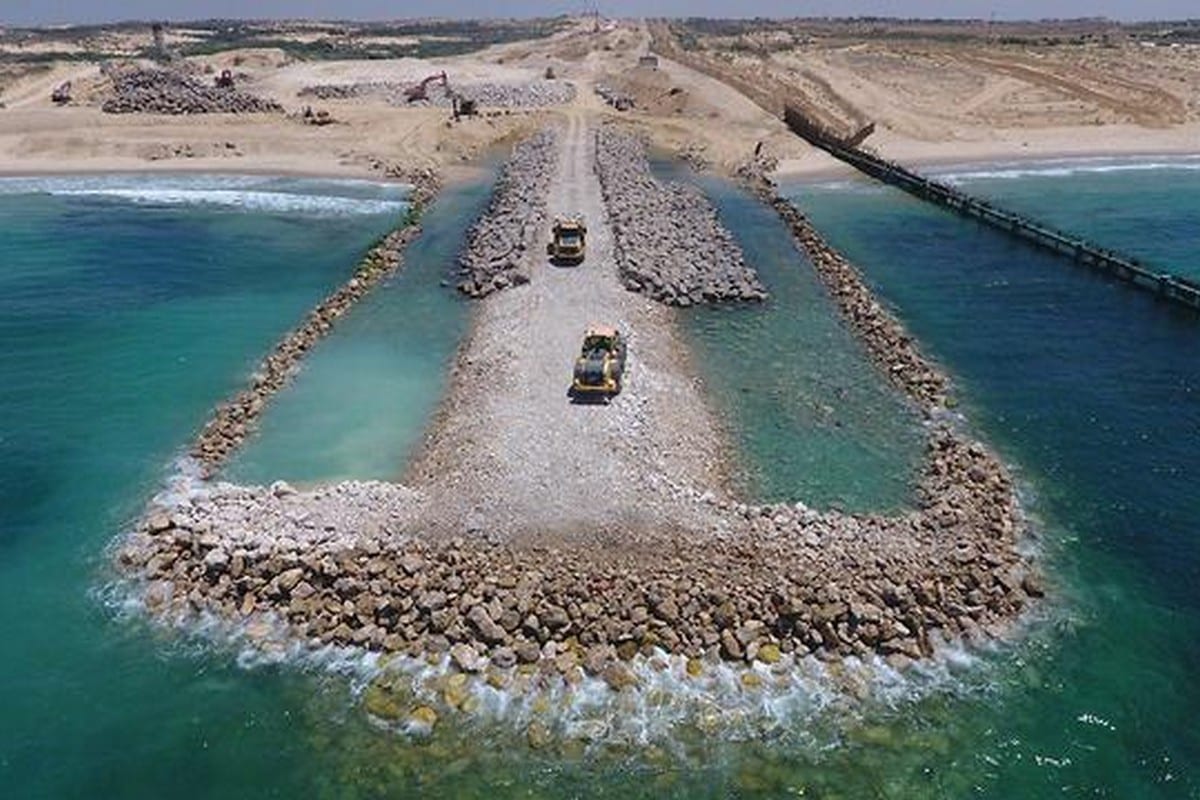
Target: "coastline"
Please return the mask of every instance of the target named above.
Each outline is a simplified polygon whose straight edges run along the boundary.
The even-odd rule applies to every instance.
[[[907,140],[877,147],[872,139],[867,139],[866,148],[911,168],[939,171],[945,171],[950,168],[976,168],[1002,165],[1013,166],[1053,162],[1100,160],[1118,162],[1132,162],[1156,159],[1200,158],[1200,129],[1189,139],[1171,143],[1147,142],[1145,138],[1130,138],[1121,142],[1105,140],[1071,146],[1050,142],[1044,146],[1016,147],[998,142],[918,142]],[[781,160],[771,176],[779,182],[807,182],[815,180],[838,179],[862,175],[854,168],[815,148],[803,157]]]

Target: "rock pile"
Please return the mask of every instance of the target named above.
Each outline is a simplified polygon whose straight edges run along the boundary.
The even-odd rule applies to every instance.
[[[110,76],[116,95],[102,104],[102,111],[109,113],[148,113],[177,114],[282,112],[282,107],[276,102],[231,88],[206,85],[192,78],[174,71],[159,69],[132,69],[113,72]]]
[[[298,328],[286,334],[252,376],[250,385],[230,400],[220,404],[191,447],[191,454],[210,475],[236,450],[252,430],[268,399],[286,384],[312,346],[330,331],[336,320],[384,278],[400,267],[404,247],[421,232],[418,224],[409,224],[388,234],[367,253],[351,278],[320,303]],[[436,193],[436,177],[426,171],[424,182],[415,185],[410,201],[418,209]]]
[[[567,104],[573,101],[576,95],[576,89],[573,83],[554,80],[541,80],[525,83],[476,83],[452,86],[462,97],[474,100],[479,107],[508,108],[542,107]],[[432,105],[448,107],[452,106],[452,98],[439,84],[429,86],[427,102]]]
[[[479,107],[502,108],[522,108],[560,105],[572,102],[576,95],[576,89],[573,83],[554,80],[539,80],[525,83],[479,83],[455,84],[450,87],[462,97],[474,100]],[[350,84],[322,84],[305,87],[299,93],[299,97],[313,97],[324,100],[375,97],[394,105],[428,105],[450,108],[453,102],[451,94],[439,83],[431,83],[427,88],[426,100],[410,102],[404,94],[413,84],[386,81],[376,82],[358,82]]]
[[[603,99],[610,106],[619,111],[625,111],[634,108],[636,104],[635,99],[630,95],[605,84],[595,84],[595,93]]]
[[[545,129],[515,146],[497,181],[489,206],[469,232],[466,246],[459,259],[463,279],[457,287],[470,297],[479,298],[508,287],[527,283],[530,277],[522,270],[529,247],[537,245],[545,218],[549,188],[557,167],[557,131]]]
[[[701,303],[734,300],[761,301],[768,295],[753,270],[745,262],[740,248],[718,219],[714,210],[702,193],[692,187],[661,183],[652,176],[641,140],[610,125],[601,126],[596,135],[596,166],[615,242],[614,251],[621,279],[628,290],[642,292],[665,304],[685,307]]]
[[[321,84],[303,87],[297,95],[302,98],[315,98],[323,100],[330,100],[351,99],[370,96],[388,96],[392,93],[401,94],[403,87],[399,84],[388,82],[358,82],[350,84]]]
[[[912,338],[903,327],[875,298],[854,266],[836,250],[827,244],[809,220],[787,200],[778,195],[773,185],[763,176],[762,171],[752,165],[741,172],[740,177],[759,197],[772,206],[789,227],[796,241],[808,256],[820,278],[831,294],[847,322],[863,341],[872,359],[887,377],[928,413],[946,404],[949,383],[944,374],[933,366],[920,352]]]
[[[198,492],[173,508],[154,511],[124,543],[117,557],[121,567],[149,580],[145,599],[154,611],[188,614],[210,612],[233,621],[271,612],[311,644],[355,645],[382,652],[448,653],[463,671],[538,662],[550,673],[574,674],[581,668],[618,686],[630,675],[621,662],[657,648],[699,659],[772,663],[786,653],[828,658],[879,653],[898,667],[931,654],[938,641],[997,636],[1042,588],[1013,547],[1019,526],[1010,479],[993,455],[944,428],[933,433],[920,493],[921,509],[896,518],[816,512],[797,505],[746,506],[697,497],[726,521],[707,537],[679,539],[673,532],[640,532],[614,548],[567,541],[554,547],[509,545],[476,533],[468,539],[408,535],[401,530],[420,497],[403,487],[382,483],[349,483],[306,494],[285,486],[242,488],[222,484]]]

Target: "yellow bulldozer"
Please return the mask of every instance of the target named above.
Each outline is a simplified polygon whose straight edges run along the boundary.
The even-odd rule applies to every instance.
[[[556,217],[552,229],[552,239],[547,246],[547,253],[553,264],[581,264],[585,258],[587,229],[582,217]]]
[[[592,325],[585,332],[580,355],[576,359],[570,395],[577,403],[593,399],[607,402],[622,389],[626,360],[626,343],[620,332],[612,326]]]

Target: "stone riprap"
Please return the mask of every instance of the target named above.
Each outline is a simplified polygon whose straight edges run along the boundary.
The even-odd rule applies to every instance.
[[[473,100],[481,108],[534,108],[567,104],[573,101],[576,95],[574,83],[554,80],[540,80],[523,83],[454,83],[450,88],[464,98]],[[411,103],[404,94],[414,84],[386,81],[345,84],[321,84],[305,87],[300,91],[299,96],[328,100],[370,97],[379,98],[394,105],[452,107],[452,97],[439,82],[432,82],[427,86],[425,99]]]
[[[927,414],[927,450],[911,510],[887,516],[814,511],[798,504],[742,504],[664,473],[646,484],[640,502],[664,501],[680,512],[670,524],[555,527],[508,535],[482,512],[460,527],[445,527],[443,497],[391,483],[344,483],[301,492],[281,483],[266,488],[197,483],[156,503],[116,550],[117,565],[143,585],[147,607],[171,619],[219,618],[235,624],[272,620],[310,646],[342,645],[379,652],[445,656],[462,673],[526,668],[547,681],[594,675],[619,690],[637,683],[638,668],[628,662],[659,650],[700,661],[773,664],[781,659],[881,656],[897,669],[936,653],[939,643],[999,638],[1043,590],[1036,566],[1018,547],[1028,528],[1021,516],[1012,479],[998,457],[945,422],[946,379],[874,298],[850,265],[827,246],[761,181],[758,190],[787,220],[881,370]],[[244,437],[241,416],[226,416],[217,461]],[[310,341],[285,357],[298,361]],[[473,475],[463,486],[468,493],[480,485]]]
[[[652,176],[642,140],[612,125],[603,125],[597,130],[595,163],[616,245],[615,256],[621,280],[629,290],[641,292],[664,304],[684,307],[711,302],[764,300],[768,295],[753,269],[746,264],[740,247],[718,219],[715,210],[699,190],[689,186],[662,183]]]
[[[299,327],[285,335],[252,375],[250,385],[229,400],[217,406],[211,419],[203,428],[191,448],[191,454],[208,474],[214,473],[250,434],[270,397],[285,386],[315,343],[330,332],[337,319],[384,278],[400,267],[406,245],[420,233],[420,226],[414,223],[406,225],[388,234],[365,255],[352,277],[314,308]],[[409,200],[418,209],[437,192],[437,176],[426,170],[408,174],[407,178],[417,180]]]
[[[153,610],[176,615],[211,613],[235,622],[268,612],[311,645],[354,645],[377,651],[419,654],[448,652],[464,671],[542,661],[546,670],[625,676],[620,662],[657,648],[698,659],[770,663],[787,654],[825,659],[880,654],[898,668],[932,654],[938,642],[995,637],[1043,588],[1015,549],[1020,523],[1009,476],[993,454],[944,427],[933,430],[917,510],[895,517],[816,512],[798,505],[743,505],[696,494],[722,521],[705,537],[653,530],[624,534],[619,549],[567,538],[550,546],[507,542],[480,531],[463,538],[427,537],[406,529],[420,503],[419,493],[391,483],[347,483],[302,493],[280,482],[270,487],[204,486],[173,506],[153,510],[120,547],[118,563],[148,581],[145,599]]]
[[[103,103],[102,111],[112,113],[203,114],[208,113],[259,113],[282,112],[282,106],[274,101],[232,88],[208,85],[181,73],[164,69],[134,69],[114,71],[110,76],[115,95]]]
[[[489,204],[485,212],[469,231],[466,245],[459,259],[462,278],[457,288],[472,298],[480,298],[502,289],[526,283],[530,280],[525,270],[529,248],[537,246],[547,211],[547,195],[557,164],[558,133],[553,129],[545,129],[518,144],[499,175]]]

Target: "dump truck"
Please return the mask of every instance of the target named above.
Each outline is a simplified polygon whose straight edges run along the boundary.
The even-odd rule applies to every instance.
[[[579,264],[584,260],[586,245],[586,235],[587,229],[582,217],[557,217],[552,228],[552,240],[547,246],[547,253],[553,263],[560,264]]]
[[[626,343],[620,332],[615,327],[604,325],[592,325],[585,331],[581,352],[575,362],[573,379],[570,395],[575,400],[599,399],[606,402],[621,391],[626,359]]]

